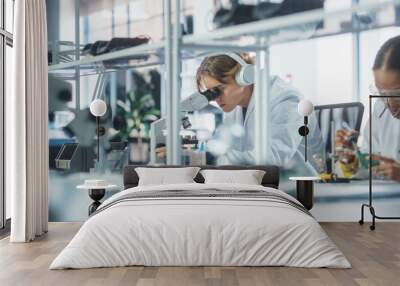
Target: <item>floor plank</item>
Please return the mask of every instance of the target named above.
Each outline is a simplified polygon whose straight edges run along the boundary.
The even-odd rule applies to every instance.
[[[179,286],[183,285],[206,286],[226,285],[233,286],[299,285],[310,286],[329,285],[382,286],[400,285],[398,277],[400,270],[400,222],[379,222],[375,231],[370,231],[367,225],[361,226],[356,223],[322,223],[321,225],[350,261],[353,269],[314,269],[278,267],[127,267],[75,270],[67,270],[49,271],[48,267],[57,254],[64,248],[81,226],[81,223],[49,223],[49,233],[29,244],[10,244],[8,238],[0,240],[0,285],[4,286],[31,285],[64,285],[68,286],[77,285],[125,285],[148,286]]]

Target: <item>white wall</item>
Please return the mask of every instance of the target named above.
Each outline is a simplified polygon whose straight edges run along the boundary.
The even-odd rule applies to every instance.
[[[303,41],[301,42],[295,42],[272,46],[270,50],[270,68],[272,75],[276,75],[292,83],[296,88],[300,90],[304,97],[310,100],[314,100],[317,94],[316,79],[311,76],[316,74],[317,66],[316,60],[314,56],[316,51],[316,41]]]
[[[277,75],[286,80],[292,82],[293,85],[302,92],[303,96],[318,105],[323,104],[330,104],[344,102],[348,102],[352,100],[352,44],[351,35],[340,35],[340,36],[276,45],[271,48],[271,70],[272,74]]]
[[[319,104],[332,103],[337,103],[353,101],[353,80],[352,71],[353,67],[352,58],[352,36],[348,34],[332,37],[325,38],[317,40],[317,51],[316,55],[317,65],[317,72],[316,76],[317,92],[315,103]]]

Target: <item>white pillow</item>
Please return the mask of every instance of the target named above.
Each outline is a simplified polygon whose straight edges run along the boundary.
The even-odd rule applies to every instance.
[[[154,168],[138,167],[134,169],[138,173],[139,179],[138,186],[154,185],[177,184],[191,183],[195,183],[194,179],[201,168],[197,167],[193,167],[171,168]]]
[[[221,170],[207,169],[200,172],[204,178],[206,183],[231,183],[242,184],[257,185],[261,185],[264,176],[266,172],[261,170]]]

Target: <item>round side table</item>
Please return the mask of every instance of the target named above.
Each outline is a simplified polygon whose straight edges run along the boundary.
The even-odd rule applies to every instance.
[[[118,186],[116,185],[95,186],[85,185],[79,185],[78,184],[77,189],[87,189],[89,197],[93,200],[93,202],[88,208],[88,212],[89,216],[94,212],[97,210],[97,209],[101,204],[100,200],[104,197],[106,190],[109,190],[118,188]]]
[[[304,207],[308,210],[311,210],[313,206],[314,198],[314,189],[313,182],[321,179],[318,177],[290,177],[289,179],[293,181],[296,181],[296,192],[297,200],[302,203]]]

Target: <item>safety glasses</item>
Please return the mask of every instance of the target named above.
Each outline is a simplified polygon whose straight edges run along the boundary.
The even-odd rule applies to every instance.
[[[394,117],[399,118],[400,116],[400,89],[392,90],[386,90],[377,88],[375,85],[370,85],[369,92],[370,90],[370,95],[375,96],[381,96],[384,103],[386,107],[387,107]]]
[[[399,97],[400,99],[400,89],[391,90],[387,90],[378,88],[373,84],[372,83],[369,87],[369,89],[370,95],[386,97],[391,98]]]
[[[220,91],[217,86],[214,88],[208,89],[199,93],[203,94],[206,97],[208,101],[213,101],[217,99],[220,95]]]

